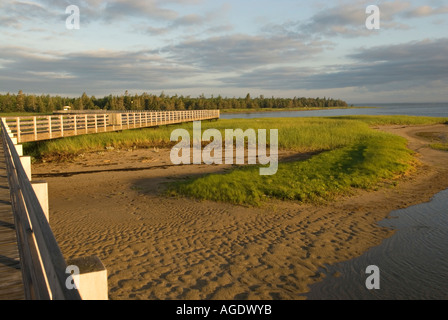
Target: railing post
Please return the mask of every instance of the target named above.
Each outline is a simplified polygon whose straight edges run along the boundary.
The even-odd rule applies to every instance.
[[[107,118],[106,114],[103,115],[104,127],[104,131],[107,132]]]
[[[16,120],[17,139],[20,144],[21,140],[21,134],[20,130],[21,132],[20,125],[20,117],[17,117]]]
[[[85,128],[85,133],[88,134],[88,116],[86,115],[84,116]]]
[[[28,179],[30,181],[32,180],[31,169],[31,157],[29,156],[22,156],[20,157],[21,163],[24,169]]]
[[[44,213],[46,217],[48,222],[49,222],[49,210],[48,189],[48,185],[46,182],[42,181],[33,181],[31,184]]]
[[[23,156],[23,145],[19,144],[17,144],[15,145],[16,149],[16,150],[19,156]]]
[[[34,137],[36,141],[37,139],[37,117],[35,117],[37,116],[33,117],[33,123]]]
[[[95,133],[98,133],[98,122],[97,124],[98,120],[97,114],[96,113],[94,117],[95,123]]]
[[[92,257],[87,257],[68,260],[67,263],[68,266],[74,266],[78,268],[80,274],[75,274],[72,276],[82,300],[108,300],[108,293],[107,270],[103,264],[97,256],[90,256]]]
[[[77,115],[74,115],[74,131],[76,137],[77,134]]]
[[[64,130],[63,121],[63,117],[61,114],[60,119],[60,125],[61,137],[64,137]]]
[[[48,122],[49,138],[52,139],[52,119],[50,115],[48,118]]]

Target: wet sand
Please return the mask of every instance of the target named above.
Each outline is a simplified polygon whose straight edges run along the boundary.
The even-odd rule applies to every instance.
[[[448,153],[428,148],[428,141],[416,134],[422,132],[448,132],[448,125],[430,126],[389,126],[376,128],[406,137],[412,150],[416,151],[421,164],[414,174],[400,179],[397,186],[385,186],[376,191],[359,191],[355,196],[339,199],[330,204],[315,206],[292,202],[272,201],[259,208],[236,206],[228,204],[179,198],[167,198],[160,194],[166,183],[189,176],[231,169],[229,166],[171,166],[169,158],[169,150],[113,150],[85,155],[71,162],[62,164],[46,163],[33,165],[34,180],[43,177],[49,183],[50,223],[66,259],[92,255],[98,255],[109,271],[109,299],[303,299],[309,285],[323,278],[319,267],[357,257],[393,234],[390,229],[380,227],[376,223],[386,218],[391,211],[427,201],[436,193],[448,188]],[[293,154],[282,154],[287,158]]]

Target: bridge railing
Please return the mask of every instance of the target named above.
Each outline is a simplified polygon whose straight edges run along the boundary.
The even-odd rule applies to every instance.
[[[53,115],[14,117],[5,117],[5,122],[16,137],[19,143],[33,141],[53,139],[77,135],[117,131],[129,129],[149,127],[195,121],[215,119],[220,117],[220,110],[188,110],[184,111],[142,112],[135,111],[117,112],[94,111],[81,113],[72,111],[66,113]]]
[[[60,300],[81,300],[79,291],[67,289],[66,281],[69,276],[66,272],[67,265],[52,231],[43,208],[35,192],[30,179],[29,174],[22,164],[22,159],[14,142],[15,138],[10,137],[9,131],[3,118],[1,122],[2,140],[4,150],[11,196],[11,202],[13,210],[24,285],[26,299],[45,300],[49,299]]]

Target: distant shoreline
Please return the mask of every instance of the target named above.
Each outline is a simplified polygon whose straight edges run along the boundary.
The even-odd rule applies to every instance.
[[[309,111],[332,110],[351,109],[367,109],[380,108],[382,107],[359,106],[352,107],[334,107],[312,108],[273,108],[251,109],[222,109],[219,111],[223,114],[233,114],[256,113],[282,112]],[[53,113],[21,112],[9,112],[1,113],[0,111],[0,117],[21,117],[36,116],[53,115]],[[172,110],[139,110],[142,112],[156,112],[173,111]],[[183,110],[174,110],[174,111],[182,111]]]
[[[308,111],[313,111],[330,110],[334,110],[357,109],[368,109],[381,108],[379,107],[359,106],[356,106],[352,107],[339,107],[317,108],[274,108],[252,109],[226,109],[220,110],[222,114],[242,114],[247,113],[245,114],[254,113],[258,113],[281,112],[285,112]]]

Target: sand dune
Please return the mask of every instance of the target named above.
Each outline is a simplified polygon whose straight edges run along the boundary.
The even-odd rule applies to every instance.
[[[448,187],[448,153],[429,149],[426,140],[417,136],[418,132],[448,132],[447,125],[417,127],[390,126],[379,129],[402,135],[410,141],[409,147],[420,154],[422,165],[414,175],[403,179],[397,187],[386,187],[374,192],[361,191],[355,196],[338,200],[329,205],[313,206],[290,202],[272,201],[259,208],[236,206],[228,204],[163,197],[159,193],[167,182],[184,177],[229,169],[229,166],[170,166],[168,150],[130,150],[88,154],[72,163],[60,164],[47,163],[34,165],[33,174],[46,177],[49,184],[50,210],[50,223],[66,258],[98,255],[109,271],[109,299],[302,299],[310,284],[321,279],[318,269],[322,266],[356,257],[392,234],[390,230],[378,227],[375,222],[384,219],[390,211],[429,200],[434,194]]]

